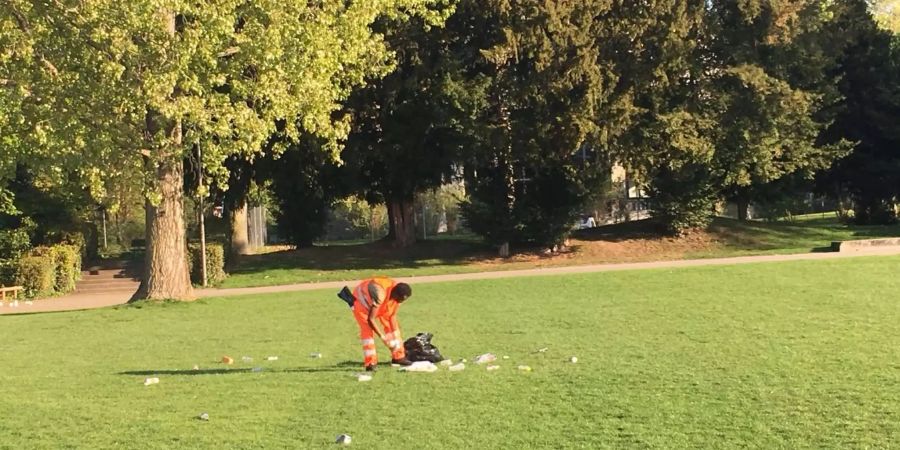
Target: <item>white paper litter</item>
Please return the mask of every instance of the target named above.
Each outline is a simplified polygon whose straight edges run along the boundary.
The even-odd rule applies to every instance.
[[[548,351],[548,349],[549,348],[545,347],[537,350],[537,353],[544,353]]]
[[[449,367],[449,371],[455,372],[456,371],[461,371],[465,369],[465,365],[464,363],[460,363]]]
[[[453,363],[451,359],[446,359],[439,362],[439,365],[444,366],[451,366]]]
[[[278,356],[269,356],[265,359],[268,361],[276,361],[278,360]]]
[[[517,368],[518,370],[528,372],[532,371],[532,369],[530,366],[524,365],[519,365]]]
[[[158,384],[160,380],[158,379],[160,378],[152,377],[154,378],[149,378],[145,379],[144,384],[146,386],[154,384]]]
[[[572,363],[576,363],[578,362],[578,358],[576,356],[572,356],[569,361]]]
[[[338,444],[348,445],[350,444],[352,440],[351,436],[344,434],[338,435],[335,442]]]
[[[358,381],[361,382],[367,382],[372,380],[373,378],[371,375],[367,374],[358,374],[357,377]]]
[[[500,369],[500,366],[496,365],[490,365],[486,367],[487,371],[494,371]]]
[[[401,367],[400,371],[411,372],[424,372],[428,373],[437,371],[438,367],[434,364],[429,361],[417,361],[408,366]]]
[[[490,353],[485,353],[487,354],[483,354],[476,357],[475,362],[477,364],[483,364],[495,361],[497,359],[495,355]]]

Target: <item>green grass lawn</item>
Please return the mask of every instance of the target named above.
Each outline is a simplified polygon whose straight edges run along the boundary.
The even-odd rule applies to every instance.
[[[510,270],[544,266],[650,261],[662,259],[702,258],[785,253],[797,253],[827,250],[832,241],[900,236],[900,226],[859,226],[842,224],[833,214],[826,216],[818,214],[801,217],[792,222],[742,222],[726,219],[715,220],[706,235],[714,244],[705,244],[678,254],[660,253],[667,246],[658,244],[660,237],[647,221],[618,224],[577,232],[574,237],[575,253],[561,258],[516,259],[500,262],[496,261],[494,251],[472,236],[443,236],[416,244],[412,249],[397,250],[384,243],[348,245],[331,244],[295,251],[286,251],[242,257],[229,271],[229,277],[219,286],[225,288],[278,285],[321,281],[354,280],[380,274],[395,276],[411,276],[477,272],[489,270]],[[631,247],[617,253],[590,250],[591,245],[628,241]],[[639,242],[650,242],[644,249]]]
[[[495,373],[474,365],[459,373],[403,374],[384,366],[369,384],[354,379],[361,357],[353,319],[331,290],[78,312],[0,317],[0,412],[0,448],[330,448],[336,434],[349,433],[358,449],[471,448],[888,448],[900,440],[900,305],[898,301],[900,256],[847,259],[415,285],[415,296],[402,308],[400,321],[406,332],[430,330],[442,352],[453,359],[488,352],[510,356]],[[216,362],[223,354],[237,358],[234,368]],[[147,376],[159,376],[159,385],[142,386]],[[514,370],[518,363],[532,366],[531,374]],[[209,423],[194,419],[200,412],[209,412]],[[322,360],[307,357],[313,351],[323,352]],[[269,355],[279,355],[278,362],[260,361]],[[580,359],[576,365],[565,361],[573,354]],[[255,358],[250,364],[239,361],[245,355]]]

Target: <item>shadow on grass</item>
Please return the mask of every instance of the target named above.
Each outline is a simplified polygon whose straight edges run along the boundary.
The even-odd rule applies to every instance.
[[[420,242],[407,249],[396,249],[388,242],[381,241],[355,245],[328,245],[256,255],[242,256],[228,272],[232,274],[253,274],[275,269],[299,269],[325,271],[342,270],[379,270],[420,268],[432,266],[463,265],[490,255],[490,248],[482,243],[463,238],[457,239],[445,238],[438,240],[428,240]]]
[[[235,375],[253,373],[259,373],[254,371],[253,368],[217,368],[215,369],[201,369],[197,370],[181,369],[139,370],[118,372],[117,375],[136,376],[187,376],[210,375]],[[262,370],[258,372],[281,373],[301,373],[352,372],[362,370],[362,365],[360,361],[344,361],[331,366],[301,367],[275,367],[259,366]],[[383,363],[380,367],[389,367],[389,363]]]

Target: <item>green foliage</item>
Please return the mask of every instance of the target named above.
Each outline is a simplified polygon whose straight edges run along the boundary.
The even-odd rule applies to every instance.
[[[61,294],[71,292],[75,290],[77,282],[81,275],[81,257],[79,248],[73,245],[60,244],[51,247],[51,255],[54,259],[55,263],[55,275],[56,273],[54,288],[55,293]]]
[[[648,202],[654,218],[658,220],[667,233],[675,235],[682,235],[698,229],[704,229],[711,221],[713,216],[716,197],[716,190],[710,182],[709,167],[703,164],[691,164],[682,166],[673,170],[661,169],[654,173],[648,189],[649,197]]]
[[[215,242],[206,242],[206,266],[207,284],[214,286],[219,284],[227,278],[227,274],[225,270],[225,245]],[[202,272],[200,247],[199,244],[191,244],[187,253],[188,257],[188,263],[191,273],[191,279],[194,284],[202,285]]]
[[[896,119],[900,106],[900,48],[892,45],[892,35],[877,28],[863,0],[847,1],[831,32],[848,37],[839,53],[841,79],[838,86],[843,98],[838,107],[838,115],[825,136],[831,140],[846,139],[856,143],[853,153],[836,164],[833,169],[820,178],[822,189],[837,197],[848,195],[853,199],[854,220],[862,224],[886,224],[897,220],[895,206],[900,198],[900,149],[900,124]]]
[[[564,239],[571,224],[584,206],[586,198],[584,184],[600,166],[585,164],[576,167],[575,156],[588,139],[606,129],[597,125],[597,116],[613,95],[604,76],[610,67],[598,59],[607,40],[603,26],[611,7],[607,2],[595,1],[535,1],[493,2],[462,1],[447,25],[449,45],[455,58],[450,93],[465,151],[466,179],[469,201],[463,207],[467,225],[496,246],[509,242],[554,245]]]
[[[19,258],[32,248],[31,237],[35,228],[34,222],[27,218],[24,218],[20,226],[16,228],[8,228],[0,229],[0,285],[11,285],[15,283],[19,264]]]
[[[57,264],[53,255],[48,251],[39,251],[34,254],[21,257],[18,262],[16,284],[22,286],[27,297],[46,297],[54,294],[57,280]]]
[[[387,211],[384,205],[373,205],[364,200],[355,197],[351,197],[337,202],[330,212],[326,236],[330,240],[338,240],[361,239],[375,240],[384,237],[388,232]]]

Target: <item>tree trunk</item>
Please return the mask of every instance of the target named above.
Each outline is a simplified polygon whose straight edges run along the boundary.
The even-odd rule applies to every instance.
[[[159,204],[155,206],[148,200],[145,204],[146,212],[146,248],[144,277],[138,290],[131,300],[146,299],[173,299],[182,300],[191,299],[193,294],[186,257],[186,244],[183,202],[183,169],[181,160],[173,161],[163,161],[157,165],[156,174],[159,192],[161,195]]]
[[[246,201],[242,201],[230,211],[230,250],[233,255],[246,255],[250,253],[250,248],[248,232],[248,214]]]
[[[749,200],[743,198],[739,198],[736,202],[737,208],[737,217],[739,221],[747,221],[749,217],[749,204],[750,204]]]
[[[410,246],[416,242],[416,230],[414,216],[414,204],[412,200],[404,200],[395,198],[388,201],[388,207],[391,212],[390,217],[394,234],[393,245],[398,248],[405,248]]]

